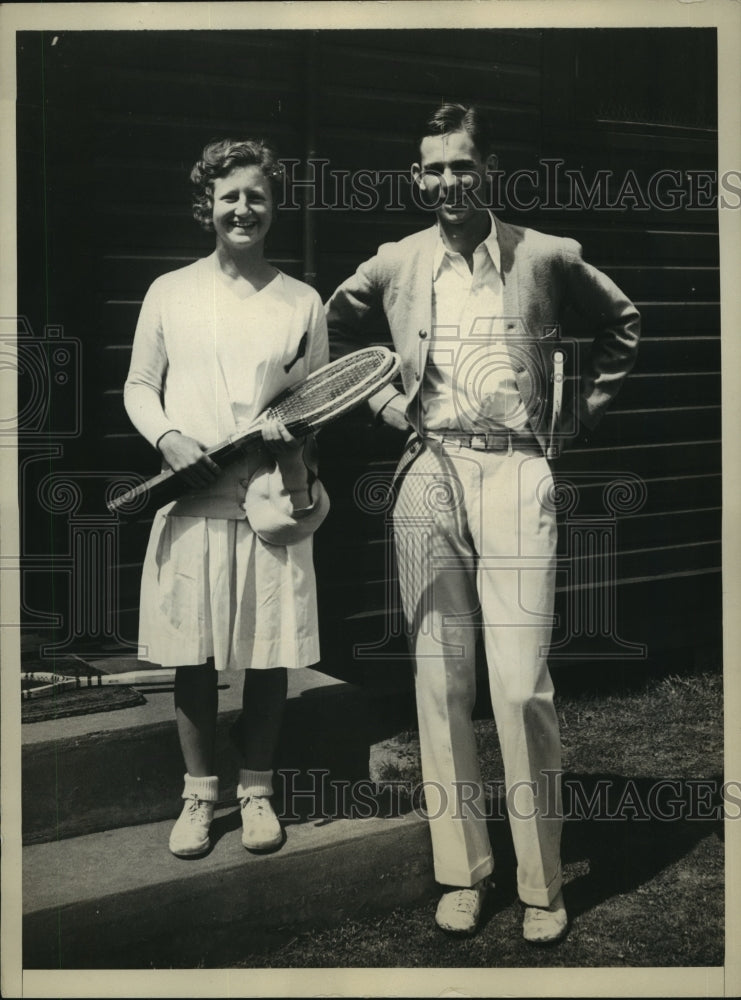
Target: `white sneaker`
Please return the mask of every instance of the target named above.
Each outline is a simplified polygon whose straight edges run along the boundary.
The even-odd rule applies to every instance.
[[[210,840],[209,831],[213,816],[215,803],[202,800],[195,796],[189,796],[185,801],[182,811],[171,832],[169,843],[169,850],[178,857],[193,857],[204,853],[210,848]]]
[[[526,907],[523,923],[523,936],[526,941],[538,944],[544,944],[556,942],[563,937],[567,929],[568,921],[562,893],[560,891],[549,907],[538,907],[530,906]]]
[[[438,905],[435,918],[437,924],[441,929],[451,933],[466,934],[472,934],[477,928],[484,897],[489,884],[488,880],[484,879],[472,887],[459,889],[448,892],[442,896]]]
[[[244,798],[241,802],[242,834],[242,845],[248,850],[266,850],[277,846],[282,843],[283,836],[281,827],[267,796],[252,796]]]

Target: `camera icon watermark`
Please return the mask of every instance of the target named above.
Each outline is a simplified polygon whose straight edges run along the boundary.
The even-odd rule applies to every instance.
[[[62,325],[46,325],[41,335],[34,335],[27,318],[21,317],[0,317],[0,368],[4,379],[14,378],[16,382],[5,398],[18,398],[14,411],[4,408],[0,416],[0,437],[15,437],[21,443],[30,443],[39,438],[72,439],[80,436],[82,423],[81,366],[81,344],[79,340],[65,335]]]
[[[430,343],[420,335],[418,371],[427,371],[424,403],[425,419],[449,424],[463,431],[479,432],[490,426],[528,433],[535,429],[547,436],[551,446],[575,437],[578,431],[575,415],[578,411],[579,342],[573,339],[562,339],[559,324],[545,324],[539,336],[531,334],[521,318],[477,316],[468,325],[436,327]]]

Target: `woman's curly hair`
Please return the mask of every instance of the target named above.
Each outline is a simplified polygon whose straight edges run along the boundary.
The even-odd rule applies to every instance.
[[[230,173],[233,169],[246,166],[258,166],[270,183],[275,205],[283,192],[284,168],[278,160],[276,150],[265,141],[249,139],[239,141],[225,139],[206,144],[201,157],[192,168],[190,178],[193,189],[192,209],[194,218],[206,231],[213,231],[212,217],[214,180]]]

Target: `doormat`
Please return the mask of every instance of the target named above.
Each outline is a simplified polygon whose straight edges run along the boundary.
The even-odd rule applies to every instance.
[[[29,723],[110,711],[144,704],[146,700],[141,693],[128,685],[88,686],[98,673],[87,662],[74,655],[47,660],[40,660],[30,656],[22,658],[22,674],[21,683],[23,695],[21,705],[21,723]],[[37,681],[29,672],[41,674]]]
[[[50,693],[36,699],[22,701],[21,706],[22,714],[21,723],[28,723],[52,720],[68,717],[116,710],[144,704],[146,700],[142,694],[131,687],[117,685],[110,687],[98,687],[75,689]]]

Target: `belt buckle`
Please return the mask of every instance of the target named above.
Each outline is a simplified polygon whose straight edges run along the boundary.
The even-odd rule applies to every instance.
[[[477,450],[484,451],[488,450],[487,434],[483,433],[478,434],[472,434],[469,447],[473,450]]]
[[[460,450],[461,446],[461,440],[450,436],[444,432],[439,433],[431,433],[428,435],[429,439],[437,442],[442,448],[447,450],[450,449]]]

